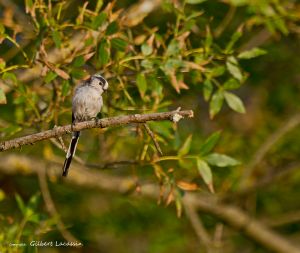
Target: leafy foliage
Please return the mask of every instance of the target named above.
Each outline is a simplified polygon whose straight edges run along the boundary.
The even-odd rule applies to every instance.
[[[17,206],[22,215],[21,221],[16,218],[11,216],[8,216],[6,221],[1,221],[1,226],[3,229],[0,233],[0,248],[1,252],[13,252],[20,247],[11,245],[22,245],[20,248],[26,249],[30,251],[31,247],[24,242],[35,240],[50,230],[52,230],[55,223],[55,219],[50,219],[44,214],[38,211],[40,197],[40,193],[35,193],[37,194],[32,195],[27,204],[23,200],[17,193],[15,197]],[[4,223],[11,224],[8,226]]]
[[[154,122],[148,123],[165,155],[160,158],[151,138],[140,125],[121,128],[107,129],[103,132],[91,131],[83,133],[90,138],[81,138],[78,148],[78,154],[83,160],[98,164],[126,160],[134,161],[135,165],[124,171],[111,172],[121,175],[127,174],[143,180],[152,180],[155,176],[161,188],[161,202],[167,205],[174,203],[179,217],[182,211],[182,198],[185,191],[205,191],[226,193],[236,187],[235,183],[242,173],[241,161],[249,160],[249,154],[276,122],[273,111],[286,113],[285,101],[292,97],[292,108],[299,108],[298,100],[295,96],[299,90],[297,85],[292,92],[284,85],[274,85],[279,79],[285,83],[268,65],[277,57],[283,62],[288,61],[274,43],[282,37],[296,32],[299,19],[299,4],[293,1],[277,1],[273,0],[259,1],[241,0],[219,1],[191,0],[180,1],[164,0],[150,12],[145,14],[141,2],[123,1],[47,1],[27,0],[22,3],[16,3],[16,9],[5,8],[1,11],[0,36],[0,96],[1,116],[0,120],[1,138],[7,139],[69,123],[71,118],[71,95],[76,84],[98,71],[109,80],[110,85],[108,93],[104,95],[103,117],[134,113],[143,113],[173,110],[179,107],[195,110],[195,119],[175,125],[170,122]],[[21,221],[6,229],[0,236],[1,241],[18,235],[18,240],[30,237],[23,229],[17,231],[21,223],[32,234],[46,222],[49,230],[52,223],[41,217],[35,194],[26,205],[18,194],[16,200],[21,211]],[[45,163],[61,160],[65,153],[49,141],[32,147],[24,147],[21,152],[45,159]],[[261,80],[266,74],[271,81],[272,96],[267,89],[261,93],[255,90],[256,80]],[[281,163],[292,156],[286,154],[284,159],[271,158],[269,164]],[[253,133],[255,123],[262,131],[250,138],[247,133]],[[262,114],[256,106],[266,99]],[[259,41],[264,41],[266,33],[271,44],[264,45]],[[293,62],[291,67],[298,71],[299,62]],[[284,47],[284,52],[293,56],[288,49]],[[285,66],[279,65],[279,74]],[[171,252],[162,248],[160,252]],[[259,72],[259,68],[267,71]],[[270,125],[264,126],[262,121]]]

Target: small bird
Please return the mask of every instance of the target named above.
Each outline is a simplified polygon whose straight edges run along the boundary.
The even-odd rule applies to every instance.
[[[94,74],[90,78],[79,85],[75,90],[72,101],[72,125],[74,125],[78,122],[89,120],[96,118],[97,115],[101,110],[103,103],[102,96],[103,92],[108,89],[108,82],[99,74]],[[62,176],[67,176],[68,172],[73,156],[74,156],[80,133],[79,131],[75,131],[72,133],[72,137],[63,167]]]

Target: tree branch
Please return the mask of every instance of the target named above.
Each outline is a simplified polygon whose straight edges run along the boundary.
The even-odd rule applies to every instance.
[[[256,220],[239,208],[231,204],[226,204],[218,203],[218,200],[212,197],[201,194],[186,193],[183,201],[199,211],[207,213],[229,225],[229,226],[242,233],[263,247],[277,253],[299,253],[300,249],[294,245],[281,235],[273,231]],[[104,190],[112,192],[125,193],[131,192],[136,186],[137,180],[132,177],[124,177],[114,176],[98,171],[91,169],[88,170],[81,166],[74,163],[72,167],[72,172],[67,178],[63,179],[66,183],[70,183],[83,187]],[[0,165],[0,173],[13,175],[22,173],[29,174],[39,173],[38,171],[45,168],[45,160],[35,159],[20,155],[13,154],[5,155],[0,155],[1,162]],[[144,196],[157,199],[160,191],[158,186],[153,184],[143,184],[140,193]],[[52,178],[60,177],[61,173],[61,166],[51,163],[47,164],[47,175]]]
[[[190,194],[186,196],[190,202],[197,208],[202,211],[210,214],[225,222],[233,228],[239,231],[261,245],[265,248],[270,250],[274,252],[287,253],[295,253],[300,252],[300,249],[298,248],[288,241],[285,238],[274,232],[264,225],[248,215],[240,209],[232,205],[225,204],[213,203],[210,201],[206,201],[198,197],[198,196]]]
[[[143,125],[146,130],[147,134],[148,133],[152,140],[160,156],[163,156],[163,154],[159,144],[157,140],[156,139],[155,135],[146,123],[143,124]]]
[[[115,126],[124,125],[132,123],[144,123],[148,121],[158,121],[169,120],[175,122],[184,117],[193,117],[193,110],[188,110],[184,111],[176,111],[156,113],[144,114],[136,114],[123,116],[119,116],[108,118],[99,119],[77,123],[72,129],[72,125],[68,125],[57,127],[53,129],[41,132],[10,140],[2,142],[0,142],[0,152],[20,147],[24,145],[27,145],[51,138],[55,138],[72,132],[73,131],[80,131],[85,129],[94,128],[103,128]]]

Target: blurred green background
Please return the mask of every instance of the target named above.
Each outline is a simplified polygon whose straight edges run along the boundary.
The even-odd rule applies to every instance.
[[[104,98],[104,106],[100,117],[109,117],[121,115],[170,111],[179,108],[194,111],[194,118],[183,119],[177,124],[166,121],[148,123],[165,155],[160,157],[151,138],[141,124],[83,131],[78,145],[78,149],[67,180],[60,179],[61,168],[70,136],[48,140],[1,153],[0,176],[0,252],[221,252],[271,252],[267,246],[237,230],[217,215],[200,209],[195,216],[208,236],[209,242],[199,234],[193,218],[182,199],[191,193],[200,198],[207,197],[212,205],[217,201],[238,209],[265,225],[290,243],[300,247],[300,162],[299,158],[300,150],[300,56],[300,2],[295,0],[194,0],[88,1],[0,0],[0,137],[4,141],[71,123],[71,100],[74,86],[98,71],[108,80],[110,87]],[[31,241],[50,242],[80,241],[84,247],[31,247]],[[149,185],[160,189],[160,193],[147,191]]]

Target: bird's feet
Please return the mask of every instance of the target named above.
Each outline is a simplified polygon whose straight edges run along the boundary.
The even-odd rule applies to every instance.
[[[76,124],[75,122],[76,121],[72,122],[71,127],[71,131],[74,132],[74,128]]]
[[[91,119],[95,121],[95,124],[99,124],[98,123],[100,119],[96,116],[97,117],[94,117]]]

